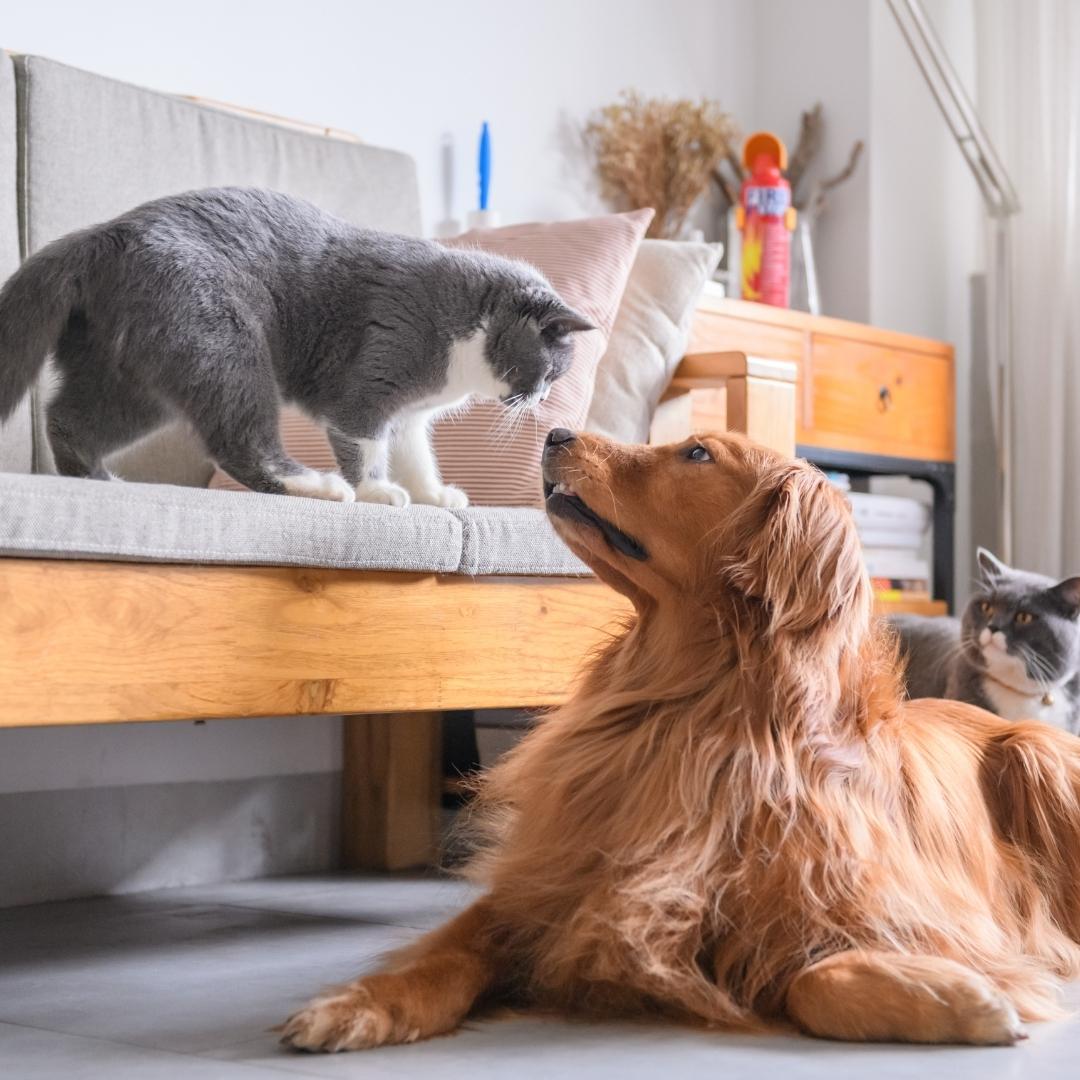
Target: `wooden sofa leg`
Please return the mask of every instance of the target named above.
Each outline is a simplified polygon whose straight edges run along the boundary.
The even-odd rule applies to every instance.
[[[441,789],[441,715],[438,711],[354,716],[344,718],[343,816],[343,860],[347,868],[394,870],[431,864],[437,855]]]

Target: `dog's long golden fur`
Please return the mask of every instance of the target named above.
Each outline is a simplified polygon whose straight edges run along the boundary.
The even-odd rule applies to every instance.
[[[870,592],[846,504],[816,471],[730,436],[708,437],[675,447],[619,447],[587,435],[554,443],[544,456],[551,516],[564,539],[603,579],[633,599],[637,614],[588,669],[571,701],[553,712],[484,779],[477,812],[491,834],[472,870],[487,890],[474,907],[397,958],[387,970],[317,1000],[286,1023],[285,1041],[308,1049],[340,1049],[407,1040],[451,1030],[480,1003],[502,997],[595,1015],[656,1013],[743,1030],[792,1021],[811,1033],[842,1038],[1008,1043],[1023,1037],[1020,1021],[1057,1016],[1060,981],[1080,974],[1080,739],[1035,722],[1010,725],[973,707],[942,701],[902,702],[893,641],[870,616]]]

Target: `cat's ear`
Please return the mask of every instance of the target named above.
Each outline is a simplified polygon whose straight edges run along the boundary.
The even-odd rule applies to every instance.
[[[977,550],[977,561],[985,581],[992,581],[1006,575],[1009,570],[1008,566],[1002,562],[986,548],[980,546]]]
[[[1072,577],[1062,581],[1048,590],[1067,610],[1071,618],[1077,618],[1080,614],[1080,577]]]
[[[590,331],[598,328],[592,322],[568,308],[554,311],[540,319],[540,328],[543,335],[553,340],[566,337],[573,333]]]

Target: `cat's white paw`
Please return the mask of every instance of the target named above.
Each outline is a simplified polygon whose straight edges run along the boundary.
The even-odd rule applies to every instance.
[[[463,490],[453,485],[440,485],[436,488],[413,491],[412,498],[414,502],[446,508],[457,509],[464,508],[469,505],[469,498]]]
[[[401,486],[387,481],[367,480],[357,486],[355,494],[357,501],[363,501],[401,507],[407,506],[410,501],[410,494]]]
[[[331,472],[320,473],[314,470],[306,470],[305,472],[280,478],[287,494],[341,502],[354,502],[355,494],[353,488],[339,474]]]

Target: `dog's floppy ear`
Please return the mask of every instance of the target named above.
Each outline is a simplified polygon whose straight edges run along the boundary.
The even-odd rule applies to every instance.
[[[729,535],[729,564],[725,575],[733,586],[766,606],[770,632],[802,632],[833,623],[859,611],[869,613],[869,591],[859,541],[844,498],[817,469],[793,462],[765,475],[735,515],[735,535]]]

